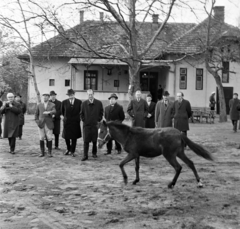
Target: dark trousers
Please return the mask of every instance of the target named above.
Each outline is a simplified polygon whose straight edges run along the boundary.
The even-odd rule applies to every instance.
[[[1,124],[2,122],[2,118],[0,114],[0,137],[2,134],[2,128]]]
[[[106,146],[107,144],[107,151],[110,153],[112,149],[112,145],[113,139],[111,139],[107,142]],[[116,149],[117,151],[121,151],[121,146],[118,142],[114,140],[115,141]]]
[[[77,140],[78,139],[65,139],[65,141],[67,146],[67,150],[71,152],[72,153],[74,153],[76,148]]]
[[[186,137],[187,135],[187,131],[181,131],[181,133],[185,135]],[[185,142],[184,144],[185,148],[187,146]]]
[[[15,149],[16,141],[16,137],[10,137],[12,138],[8,138],[10,149],[10,151],[13,151],[14,153]]]
[[[19,125],[19,137],[22,137],[23,129],[23,125]]]
[[[55,147],[58,147],[59,145],[59,135],[58,134],[54,134],[55,138]]]
[[[237,131],[237,126],[238,120],[232,120],[233,128],[234,131]]]
[[[89,144],[89,142],[84,142],[84,156],[88,156]],[[97,142],[92,142],[93,144],[92,150],[92,154],[95,155],[97,154]]]

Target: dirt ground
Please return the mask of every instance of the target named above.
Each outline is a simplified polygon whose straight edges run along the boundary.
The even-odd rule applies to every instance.
[[[107,149],[98,150],[98,159],[93,159],[90,153],[90,159],[85,162],[81,162],[83,146],[81,138],[78,142],[77,151],[77,157],[64,156],[65,144],[61,138],[60,145],[61,150],[53,152],[54,158],[38,158],[39,143],[36,125],[33,121],[33,116],[27,116],[24,128],[23,140],[17,140],[16,155],[8,154],[8,141],[4,139],[0,140],[0,229],[69,229],[94,228],[119,229],[123,228],[130,229],[148,228],[165,229],[240,229],[240,150],[235,149],[240,141],[240,132],[233,134],[230,122],[222,124],[218,123],[212,124],[190,124],[189,138],[203,145],[212,152],[216,160],[212,163],[197,156],[191,150],[187,150],[187,155],[193,160],[201,178],[203,179],[204,187],[199,190],[192,171],[180,161],[183,166],[182,172],[176,185],[173,190],[168,190],[167,185],[174,175],[174,169],[161,157],[151,159],[141,158],[140,165],[140,183],[135,186],[130,183],[135,179],[134,162],[129,163],[125,168],[129,178],[129,184],[125,187],[118,164],[125,157],[126,153],[119,155],[114,152],[109,156],[104,155]]]

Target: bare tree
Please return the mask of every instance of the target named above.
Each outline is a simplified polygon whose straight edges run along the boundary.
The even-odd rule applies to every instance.
[[[216,15],[213,16],[213,9],[215,5],[216,1],[212,0],[211,3],[211,9],[210,9],[207,26],[206,44],[205,51],[205,64],[206,68],[210,74],[214,77],[218,90],[219,101],[220,111],[219,121],[223,122],[227,121],[226,105],[223,86],[222,83],[222,78],[220,75],[220,73],[227,75],[230,73],[236,73],[231,71],[224,66],[223,62],[239,62],[240,60],[239,39],[236,34],[240,35],[240,31],[233,27],[229,30],[229,26],[226,26],[223,20]]]
[[[40,19],[37,16],[32,14],[33,9],[29,5],[28,6],[26,1],[16,0],[9,4],[8,4],[6,9],[9,12],[13,11],[16,16],[15,18],[11,15],[0,13],[0,24],[3,28],[7,28],[11,33],[11,37],[8,38],[19,42],[19,46],[20,46],[24,47],[27,52],[29,56],[29,67],[28,71],[30,77],[31,76],[33,80],[37,99],[37,102],[40,103],[41,101],[40,94],[38,88],[35,71],[35,68],[33,60],[32,48],[34,45],[33,39],[34,40],[31,30],[36,19]]]

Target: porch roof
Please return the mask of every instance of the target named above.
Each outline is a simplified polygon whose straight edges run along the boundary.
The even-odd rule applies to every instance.
[[[74,64],[79,64],[96,65],[123,65],[127,66],[128,64],[117,59],[103,59],[85,58],[71,58],[69,62],[67,63]],[[143,62],[142,65],[145,66],[150,66],[154,67],[161,66],[168,66],[170,65],[166,62],[168,61],[155,60],[151,60],[153,61],[141,61]]]

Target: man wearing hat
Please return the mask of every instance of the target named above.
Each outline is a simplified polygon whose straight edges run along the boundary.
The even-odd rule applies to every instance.
[[[173,107],[174,121],[174,128],[178,129],[180,131],[185,135],[187,135],[187,131],[189,130],[189,121],[188,121],[192,114],[190,102],[187,100],[183,99],[183,94],[182,92],[178,92],[177,95],[177,99],[174,103]],[[186,148],[186,143],[185,146]]]
[[[4,122],[3,126],[4,124],[3,138],[8,138],[10,148],[10,152],[11,154],[15,154],[15,149],[16,139],[19,135],[18,128],[19,130],[19,114],[21,113],[21,109],[20,104],[15,101],[14,100],[14,94],[12,93],[8,93],[7,96],[7,100],[9,101],[4,101],[3,104],[0,109],[0,114],[5,114]]]
[[[155,122],[154,118],[155,114],[155,109],[156,103],[154,102],[152,102],[152,95],[150,94],[148,94],[146,98],[146,99],[148,106],[148,114],[146,118],[145,127],[148,128],[155,128]]]
[[[173,101],[172,103],[169,99],[169,95],[168,91],[164,91],[163,96],[163,100],[159,101],[158,102],[156,106],[155,113],[155,124],[157,128],[170,127],[172,127],[173,111]]]
[[[145,120],[148,114],[148,107],[147,102],[143,99],[141,97],[142,94],[140,89],[135,92],[135,95],[136,99],[131,100],[127,108],[127,112],[132,119],[132,126],[135,127],[145,127]]]
[[[230,112],[229,111],[230,116],[231,121],[232,119],[233,131],[236,132],[237,132],[237,125],[239,118],[239,113],[238,109],[240,105],[240,100],[238,98],[238,94],[236,93],[233,94],[233,100],[232,98],[229,102]]]
[[[55,139],[55,149],[59,149],[59,141],[60,129],[61,121],[60,123],[61,119],[61,103],[60,101],[56,99],[56,95],[58,95],[54,92],[56,91],[50,91],[50,99],[49,101],[55,104],[55,106],[56,112],[54,116],[53,114],[54,126],[53,132]]]
[[[15,101],[19,103],[21,107],[21,114],[19,116],[19,137],[20,141],[22,138],[23,128],[24,122],[25,124],[25,120],[24,116],[26,112],[26,104],[22,102],[21,98],[23,97],[19,94],[16,94],[15,97]]]
[[[73,89],[70,89],[67,91],[68,99],[62,101],[62,105],[63,125],[63,129],[62,136],[65,140],[67,148],[65,155],[67,155],[71,154],[71,156],[75,157],[75,152],[77,143],[77,139],[81,138],[82,134],[81,136],[80,116],[82,101],[76,98],[75,97],[75,93]]]
[[[82,161],[88,160],[88,156],[89,144],[91,141],[93,145],[92,149],[92,152],[93,158],[97,158],[97,147],[98,127],[98,123],[102,120],[103,114],[103,107],[102,102],[94,98],[94,93],[92,89],[88,89],[87,92],[88,96],[88,100],[87,100],[82,103],[81,115],[81,119],[83,122],[83,130],[84,150],[84,155],[82,159]]]
[[[45,149],[44,142],[45,138],[47,140],[47,144],[48,152],[49,157],[52,157],[52,136],[54,125],[53,118],[52,116],[56,114],[55,104],[54,104],[49,101],[50,95],[48,92],[42,94],[43,98],[43,102],[37,105],[37,108],[35,114],[35,120],[38,126],[40,140],[40,144],[41,154],[38,156],[43,157],[45,154]]]
[[[110,102],[110,105],[106,106],[105,109],[105,117],[106,121],[114,121],[121,122],[125,119],[125,115],[123,109],[123,107],[117,103],[117,99],[118,99],[117,95],[114,93],[108,98]],[[109,154],[111,154],[112,148],[112,140],[114,139],[110,139],[107,144],[107,151],[106,155]],[[116,149],[118,152],[119,155],[121,152],[121,145],[116,141],[115,140]]]

